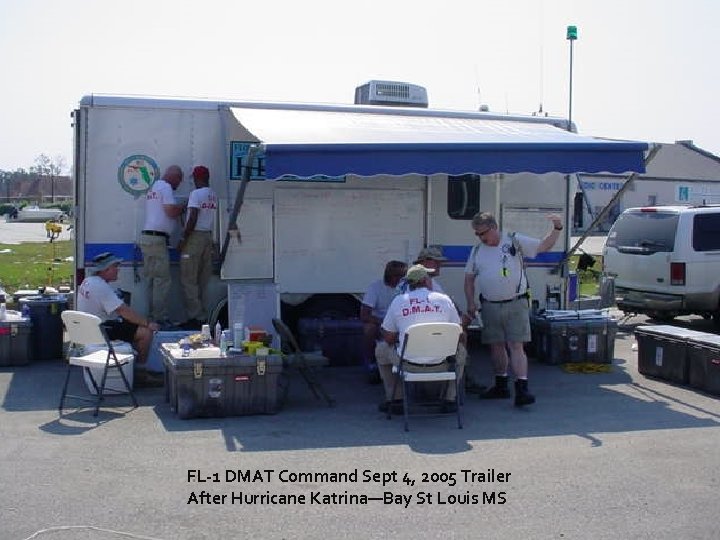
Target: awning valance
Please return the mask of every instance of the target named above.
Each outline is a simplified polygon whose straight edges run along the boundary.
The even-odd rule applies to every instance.
[[[294,108],[288,104],[280,108],[265,108],[260,106],[230,107],[231,118],[236,124],[233,139],[263,143],[265,176],[270,179],[287,175],[306,176],[321,175],[335,176],[354,174],[362,176],[446,173],[452,175],[506,173],[600,173],[644,172],[643,154],[647,147],[645,143],[594,138],[573,133],[552,125],[550,119],[532,118],[515,119],[492,117],[483,113],[379,108]]]

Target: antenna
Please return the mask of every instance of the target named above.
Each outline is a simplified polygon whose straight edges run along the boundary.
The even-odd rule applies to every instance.
[[[540,21],[539,38],[540,42],[539,53],[539,104],[538,115],[542,116],[543,111],[544,91],[544,20],[543,16],[544,10],[544,3],[542,0],[539,5],[540,11],[540,15],[539,19]]]

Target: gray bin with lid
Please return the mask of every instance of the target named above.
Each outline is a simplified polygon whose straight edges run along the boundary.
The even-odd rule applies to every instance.
[[[696,336],[689,339],[687,344],[688,362],[688,382],[691,387],[716,395],[720,395],[720,336],[712,334],[705,334],[701,336]]]
[[[25,318],[10,318],[0,321],[0,367],[26,365],[30,362],[31,332],[32,325],[29,319]]]
[[[579,362],[611,364],[614,357],[614,346],[618,322],[598,310],[561,311],[557,310],[550,310],[545,313],[536,314],[531,317],[532,341],[533,355],[542,362],[553,365]]]
[[[32,356],[34,360],[54,360],[63,358],[63,325],[60,313],[68,308],[67,298],[62,295],[37,295],[20,298],[20,304],[28,306],[30,320],[32,324]]]
[[[688,340],[695,337],[700,337],[705,333],[669,325],[649,325],[636,328],[635,334],[638,345],[638,370],[641,374],[681,384],[687,384],[689,379],[688,348]]]

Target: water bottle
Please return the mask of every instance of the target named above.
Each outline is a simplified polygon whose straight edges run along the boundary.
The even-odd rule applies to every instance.
[[[182,350],[181,356],[186,358],[190,356],[190,350],[191,348],[189,340],[187,338],[183,338],[180,342],[181,352]]]
[[[227,331],[221,331],[220,336],[219,342],[220,354],[221,357],[225,357],[227,355],[228,347],[228,340]]]
[[[212,339],[210,332],[210,328],[208,324],[203,324],[201,330],[202,339],[203,345],[204,347],[208,347],[211,343]]]
[[[215,326],[214,333],[214,340],[215,344],[219,346],[221,338],[222,328],[220,322],[218,321]]]
[[[242,321],[234,322],[233,329],[234,330],[233,337],[233,344],[236,349],[242,349],[243,345],[244,337],[244,325]]]

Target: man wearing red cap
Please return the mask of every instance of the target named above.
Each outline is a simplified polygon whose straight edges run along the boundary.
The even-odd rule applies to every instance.
[[[212,258],[213,242],[212,233],[217,207],[217,196],[209,186],[209,169],[204,166],[195,166],[192,172],[192,177],[196,188],[191,192],[187,207],[188,211],[182,238],[178,247],[180,254],[180,276],[188,319],[183,328],[190,330],[199,329],[203,322],[207,320],[206,311],[206,291],[212,272]]]

